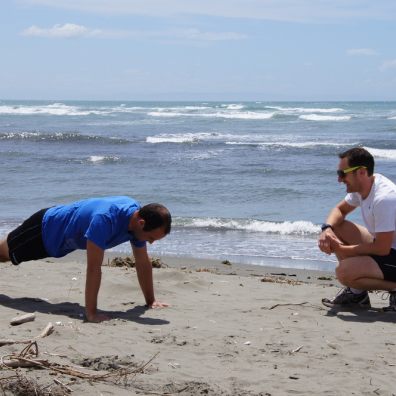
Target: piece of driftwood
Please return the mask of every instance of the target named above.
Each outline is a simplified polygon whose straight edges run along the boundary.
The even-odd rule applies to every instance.
[[[49,335],[54,331],[54,327],[52,323],[50,322],[49,322],[43,331],[36,337],[34,338],[43,338]]]
[[[10,321],[10,324],[13,326],[20,325],[20,324],[35,320],[35,313],[28,313],[26,314],[17,316]]]
[[[6,339],[2,339],[4,340],[0,340],[0,347],[5,345],[20,344],[27,344],[31,343],[32,339],[28,340],[20,340]],[[49,335],[54,331],[54,327],[52,323],[50,322],[49,322],[45,329],[37,336],[36,336],[33,340],[36,339],[43,338]]]

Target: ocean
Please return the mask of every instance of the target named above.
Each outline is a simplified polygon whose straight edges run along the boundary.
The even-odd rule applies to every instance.
[[[345,196],[345,187],[337,182],[338,153],[354,146],[364,146],[375,156],[377,170],[396,182],[396,102],[152,102],[4,101],[0,102],[0,236],[4,236],[25,218],[41,208],[94,196],[129,195],[142,203],[159,202],[167,206],[173,215],[173,229],[168,237],[148,247],[151,255],[183,256],[230,261],[236,263],[325,270],[334,269],[335,259],[320,252],[316,246],[320,227],[331,208]],[[130,247],[125,243],[114,250],[124,253],[129,252]],[[358,209],[351,218],[355,221],[362,222]]]

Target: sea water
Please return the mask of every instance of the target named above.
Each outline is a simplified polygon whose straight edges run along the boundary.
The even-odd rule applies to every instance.
[[[165,204],[173,214],[173,228],[170,236],[149,246],[150,254],[210,258],[241,263],[319,269],[334,269],[335,259],[320,252],[317,247],[320,224],[325,220],[329,210],[345,196],[345,186],[337,182],[338,153],[355,146],[364,146],[375,156],[377,170],[396,182],[396,102],[233,102],[95,102],[63,101],[4,101],[0,102],[0,236],[4,236],[25,218],[41,208],[94,196],[129,195],[142,203],[157,202]],[[114,249],[121,252],[129,252],[131,247],[125,244]],[[358,209],[351,219],[361,222]]]

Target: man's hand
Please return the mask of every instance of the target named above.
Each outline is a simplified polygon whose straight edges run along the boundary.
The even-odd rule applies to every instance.
[[[163,303],[158,301],[154,301],[152,304],[148,304],[148,307],[155,309],[158,308],[165,308],[171,306],[167,303]]]
[[[107,315],[99,313],[91,314],[86,313],[86,320],[89,322],[98,323],[109,320],[112,318]]]
[[[321,251],[329,255],[335,252],[335,248],[336,250],[342,243],[337,237],[331,228],[327,228],[326,230],[321,233],[318,242],[318,246]]]

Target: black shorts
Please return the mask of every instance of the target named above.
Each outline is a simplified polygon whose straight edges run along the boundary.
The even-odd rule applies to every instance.
[[[390,254],[385,256],[374,255],[370,255],[377,263],[379,267],[383,273],[384,276],[384,280],[395,282],[396,282],[396,251],[395,249],[391,249]]]
[[[15,266],[22,262],[32,260],[36,260],[48,257],[48,254],[44,246],[42,235],[42,220],[47,209],[42,209],[34,214],[14,230],[9,233],[7,237],[7,241],[9,250],[9,254],[11,261]]]

